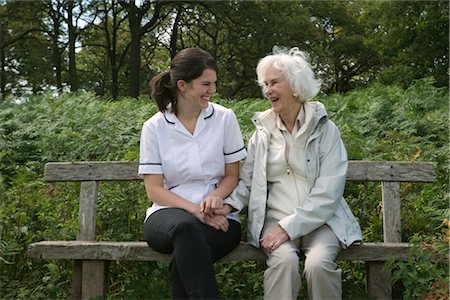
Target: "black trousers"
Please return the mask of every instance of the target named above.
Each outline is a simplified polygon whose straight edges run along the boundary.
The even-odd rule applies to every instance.
[[[169,268],[171,280],[171,293],[173,299],[218,299],[219,295],[212,264],[232,251],[239,244],[241,236],[241,227],[239,222],[230,219],[228,232],[217,230],[201,222],[191,214],[180,208],[166,208],[158,211],[149,216],[144,225],[144,238],[150,247],[161,253],[172,254]]]

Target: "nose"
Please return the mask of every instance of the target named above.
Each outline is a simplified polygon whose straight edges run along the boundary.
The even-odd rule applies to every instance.
[[[264,94],[268,96],[269,95],[272,93],[272,87],[271,89],[270,85],[266,85],[265,87],[264,85],[263,92]]]
[[[208,89],[208,93],[213,94],[216,92],[216,84],[211,84],[209,88]]]

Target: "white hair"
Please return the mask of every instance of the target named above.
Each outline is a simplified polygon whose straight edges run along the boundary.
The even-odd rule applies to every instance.
[[[274,45],[273,50],[273,54],[268,55],[259,60],[256,70],[258,84],[264,88],[265,74],[268,68],[273,67],[280,71],[283,76],[287,79],[290,85],[293,90],[294,96],[302,102],[309,101],[319,93],[322,82],[322,80],[316,78],[311,66],[308,61],[308,53],[301,51],[296,47],[290,49],[280,48]]]

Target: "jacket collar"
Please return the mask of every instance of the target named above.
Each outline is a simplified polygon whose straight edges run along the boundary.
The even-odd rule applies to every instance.
[[[305,118],[305,125],[314,130],[322,119],[328,117],[327,112],[324,105],[320,102],[304,102]],[[256,112],[253,117],[252,121],[257,129],[263,129],[269,132],[271,132],[276,129],[276,115],[272,108],[262,112]]]

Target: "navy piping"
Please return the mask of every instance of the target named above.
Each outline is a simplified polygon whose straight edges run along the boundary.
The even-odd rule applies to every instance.
[[[211,105],[212,109],[212,111],[210,115],[206,117],[204,117],[204,121],[205,120],[209,118],[213,116],[212,115],[214,114],[214,106]]]
[[[164,117],[167,123],[168,122],[170,124],[175,125],[175,122],[172,122],[168,120],[165,113],[164,112]]]
[[[140,163],[140,165],[162,165],[162,163]]]
[[[239,152],[243,150],[245,147],[242,147],[242,148],[236,151],[229,153],[224,153],[224,155],[231,155]]]
[[[173,186],[167,189],[170,190],[179,186],[180,185],[177,185]]]

